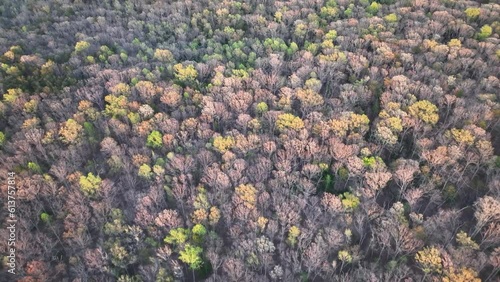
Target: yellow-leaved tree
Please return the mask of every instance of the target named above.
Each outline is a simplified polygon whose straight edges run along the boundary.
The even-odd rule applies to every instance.
[[[434,125],[439,121],[438,108],[428,100],[422,100],[417,102],[416,102],[409,106],[408,109],[408,113],[412,116],[417,118],[422,121],[431,125]]]
[[[74,120],[72,119],[68,119],[63,125],[59,131],[60,137],[63,142],[67,144],[73,144],[77,142],[82,133],[83,129],[83,127]]]
[[[81,191],[87,196],[93,196],[99,189],[102,181],[100,177],[99,176],[95,176],[93,173],[89,172],[86,176],[80,176],[79,183]]]
[[[276,121],[276,126],[279,131],[283,131],[287,129],[298,130],[302,129],[304,126],[304,122],[300,118],[288,113],[284,113],[279,115]]]
[[[233,137],[231,136],[221,137],[223,136],[218,136],[214,138],[213,145],[219,152],[224,153],[231,149],[235,144],[235,141]]]
[[[184,84],[188,84],[193,83],[196,79],[198,75],[197,71],[193,65],[189,65],[185,67],[181,64],[177,64],[173,66],[175,73],[175,75],[176,79],[180,82]]]
[[[434,247],[427,247],[415,254],[415,259],[420,266],[422,270],[426,273],[441,273],[442,271],[442,261],[440,253],[438,249]]]

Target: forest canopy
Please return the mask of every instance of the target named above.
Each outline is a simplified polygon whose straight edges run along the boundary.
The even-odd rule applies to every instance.
[[[157,1],[153,0],[41,0],[3,1],[0,5],[0,158],[1,162],[0,247],[9,250],[9,194],[15,190],[15,275],[7,254],[2,254],[0,281],[344,281],[499,281],[500,261],[500,6],[497,1],[439,0],[246,0]],[[15,174],[15,188],[9,188]]]

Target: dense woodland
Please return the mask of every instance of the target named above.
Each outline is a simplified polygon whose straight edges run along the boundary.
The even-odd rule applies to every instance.
[[[5,256],[1,268],[0,281],[305,281],[500,281],[500,6],[497,1],[433,0],[303,0],[91,1],[15,1],[3,0],[0,5],[0,158],[1,200],[6,198],[7,172],[16,172],[17,204],[17,274],[8,274]],[[6,200],[0,202],[0,221],[4,227],[7,216]],[[0,233],[2,252],[6,249],[8,230],[2,226]]]

